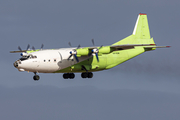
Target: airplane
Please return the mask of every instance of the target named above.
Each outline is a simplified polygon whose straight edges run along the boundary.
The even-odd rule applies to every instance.
[[[34,73],[33,79],[36,81],[40,79],[40,76],[36,73],[64,73],[63,76],[64,79],[71,79],[75,78],[75,73],[81,73],[81,78],[93,78],[93,73],[98,71],[107,70],[114,67],[143,53],[147,51],[155,50],[157,48],[167,48],[171,46],[156,46],[153,39],[150,35],[149,27],[148,23],[147,14],[143,13],[139,13],[134,29],[132,35],[129,36],[111,45],[107,46],[94,46],[94,40],[92,39],[93,47],[80,47],[80,45],[77,47],[66,48],[54,49],[43,49],[43,43],[40,50],[33,47],[30,51],[30,45],[28,45],[26,50],[23,50],[18,46],[19,51],[10,51],[10,53],[21,53],[21,58],[14,62],[14,67],[21,71],[26,71]]]

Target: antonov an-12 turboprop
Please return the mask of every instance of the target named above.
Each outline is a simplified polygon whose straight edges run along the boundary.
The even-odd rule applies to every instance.
[[[41,49],[35,50],[34,47],[30,50],[29,51],[29,46],[28,44],[27,50],[23,50],[19,47],[18,46],[19,51],[11,51],[11,53],[21,52],[22,57],[18,60],[14,62],[14,67],[15,67],[20,71],[25,71],[32,72],[35,74],[33,78],[34,80],[38,80],[41,78],[36,74],[39,73],[64,73],[63,76],[64,79],[73,79],[75,76],[74,72],[75,73],[81,73],[81,77],[84,78],[91,78],[93,77],[93,73],[91,72],[95,72],[112,68],[118,65],[147,51],[155,50],[157,48],[165,48],[170,46],[157,46],[154,42],[153,38],[150,37],[149,27],[148,24],[147,15],[143,13],[140,13],[137,19],[132,35],[129,36],[113,44],[108,46],[90,47],[82,47],[78,46],[77,48],[71,48],[49,49]],[[93,39],[92,42],[94,43]]]

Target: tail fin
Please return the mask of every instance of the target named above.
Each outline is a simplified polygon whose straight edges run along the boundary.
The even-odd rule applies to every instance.
[[[134,28],[133,35],[135,35],[135,38],[142,39],[150,39],[150,35],[148,23],[147,15],[142,13],[140,13],[137,19],[136,24]]]
[[[116,45],[131,44],[155,44],[153,38],[150,37],[150,33],[148,23],[147,14],[141,13],[140,13],[137,19],[133,32],[133,34],[119,41],[112,45]]]

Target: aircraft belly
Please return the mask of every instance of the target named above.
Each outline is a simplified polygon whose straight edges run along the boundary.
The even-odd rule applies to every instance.
[[[127,58],[127,53],[126,52],[114,51],[116,52],[112,52],[112,53],[107,55],[107,64],[106,69],[109,69],[116,66],[121,63],[122,60]]]
[[[107,56],[107,65],[106,69],[109,69],[114,67],[126,61],[135,57],[136,57],[136,56],[141,54],[145,51],[143,47],[137,47],[134,49],[130,49],[126,50],[116,51],[112,53]]]
[[[134,47],[136,48],[127,50],[128,56],[128,58],[124,61],[126,61],[135,57],[145,52],[145,49],[142,47]]]

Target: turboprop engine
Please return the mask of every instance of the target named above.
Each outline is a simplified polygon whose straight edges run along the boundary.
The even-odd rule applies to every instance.
[[[93,54],[97,55],[96,56],[97,61],[99,62],[98,54],[99,55],[111,53],[114,49],[114,48],[109,47],[111,46],[99,46],[101,47],[96,47],[90,48],[92,47],[86,48],[79,48],[78,46],[78,48],[71,51],[70,50],[70,55],[68,59],[69,60],[73,55],[78,63],[79,62],[78,57],[85,56],[91,56]]]

